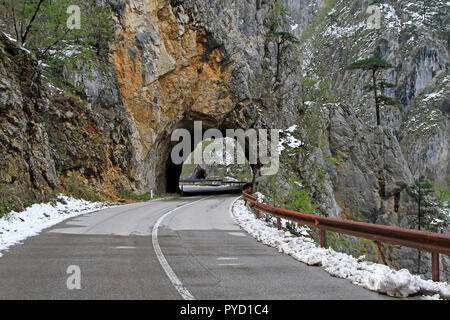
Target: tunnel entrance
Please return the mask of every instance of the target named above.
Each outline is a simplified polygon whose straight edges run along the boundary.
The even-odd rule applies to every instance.
[[[192,177],[192,179],[199,180],[203,180],[207,179],[207,175],[206,170],[202,168],[199,166],[197,166],[192,175],[188,176],[188,178]],[[183,169],[182,174],[184,170],[185,172],[185,167],[183,165]],[[185,177],[181,177],[182,180]]]
[[[225,130],[214,129],[220,135],[219,139],[215,136],[209,137],[209,133],[212,126],[203,126],[201,137],[195,136],[193,121],[184,121],[177,127],[184,135],[184,139],[188,138],[191,141],[187,141],[190,147],[188,152],[181,151],[179,146],[183,139],[177,142],[171,142],[167,161],[166,174],[166,193],[181,193],[180,180],[223,180],[223,185],[238,186],[237,181],[241,181],[250,184],[253,179],[253,171],[248,161],[247,153],[236,140],[231,138],[226,138]],[[178,155],[183,159],[182,164],[178,161],[174,161],[172,152]],[[186,191],[184,185],[182,190]],[[217,185],[221,182],[215,182]],[[189,185],[188,189],[192,189]]]

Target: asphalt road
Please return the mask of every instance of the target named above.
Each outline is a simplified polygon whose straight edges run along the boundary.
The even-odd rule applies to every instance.
[[[14,246],[0,258],[0,299],[181,299],[185,298],[208,299],[286,299],[293,300],[316,299],[385,299],[386,297],[353,285],[345,280],[334,278],[318,267],[309,267],[258,242],[240,229],[230,217],[229,206],[237,198],[237,194],[201,195],[191,194],[190,197],[126,205],[70,219],[54,227],[44,231],[38,236],[27,239],[22,245]],[[69,276],[67,270],[69,266],[78,266],[80,271],[81,290],[69,290],[66,283]]]

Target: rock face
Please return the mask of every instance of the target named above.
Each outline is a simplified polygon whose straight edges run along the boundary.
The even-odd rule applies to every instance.
[[[137,0],[128,5],[121,5],[117,11],[121,34],[124,38],[120,43],[115,44],[113,62],[118,74],[118,80],[125,105],[133,115],[139,135],[143,165],[145,188],[152,187],[165,191],[167,184],[166,173],[169,160],[168,155],[171,149],[170,136],[174,128],[183,128],[194,120],[201,120],[210,127],[247,128],[250,124],[243,112],[246,106],[251,103],[249,89],[252,75],[251,70],[258,68],[263,55],[256,50],[264,46],[264,37],[258,27],[263,24],[264,11],[259,11],[256,4],[250,5],[244,1],[230,2],[188,1],[147,1]],[[247,17],[252,17],[252,21],[248,21]]]
[[[0,89],[1,93],[0,104],[0,137],[1,145],[0,168],[1,185],[0,183],[1,209],[4,213],[8,209],[21,208],[24,202],[30,202],[35,199],[40,200],[47,198],[49,193],[57,186],[57,176],[54,161],[51,156],[51,150],[49,144],[49,139],[44,123],[39,121],[40,113],[48,110],[48,99],[43,95],[39,73],[36,69],[36,62],[29,58],[27,53],[7,40],[5,36],[1,34],[0,51]]]
[[[136,165],[132,140],[133,134],[133,124],[128,117],[121,100],[117,85],[104,85],[116,77],[113,70],[98,77],[97,84],[85,83],[85,90],[93,93],[84,102],[68,97],[63,94],[51,94],[42,82],[38,63],[23,49],[0,33],[0,89],[1,93],[0,108],[0,134],[1,140],[0,175],[1,205],[4,212],[8,209],[22,209],[24,204],[50,199],[56,191],[73,191],[74,184],[83,184],[92,186],[92,193],[116,195],[122,190],[130,187],[136,177],[134,169]]]
[[[401,101],[401,107],[385,107],[383,111],[383,124],[392,130],[399,141],[414,177],[426,175],[439,184],[448,184],[447,160],[448,156],[447,121],[448,111],[444,108],[448,100],[448,75],[449,67],[448,40],[443,31],[445,20],[449,13],[449,5],[439,1],[427,1],[425,6],[422,1],[409,1],[384,1],[379,6],[381,22],[377,30],[367,30],[367,15],[357,13],[367,12],[369,1],[354,1],[352,7],[343,1],[338,1],[325,18],[318,22],[314,32],[302,46],[301,57],[309,62],[301,69],[310,74],[321,74],[320,79],[328,82],[331,86],[348,104],[354,106],[357,113],[369,124],[374,122],[374,116],[372,94],[361,89],[370,76],[361,72],[342,72],[343,68],[355,60],[367,57],[373,54],[388,61],[396,67],[381,74],[385,80],[396,83],[397,87],[385,92]]]
[[[67,79],[82,87],[85,103],[59,95],[50,96],[42,84],[36,64],[25,52],[6,39],[1,38],[0,83],[0,153],[0,192],[15,206],[44,198],[61,187],[66,189],[73,176],[91,185],[96,191],[113,194],[125,189],[144,192],[151,188],[164,192],[177,181],[182,168],[172,166],[169,156],[174,144],[170,138],[174,129],[183,128],[192,131],[193,121],[202,120],[205,128],[276,128],[282,130],[298,125],[292,135],[302,143],[295,147],[286,147],[281,153],[280,171],[273,177],[256,176],[257,188],[275,202],[298,189],[307,187],[317,206],[317,214],[410,228],[410,217],[415,214],[413,202],[405,190],[419,175],[426,175],[438,185],[448,186],[448,160],[449,64],[448,45],[442,29],[449,6],[441,1],[429,1],[426,8],[416,1],[388,0],[379,5],[381,16],[380,29],[367,29],[369,0],[329,0],[323,9],[321,0],[282,0],[287,12],[279,17],[283,30],[299,38],[301,43],[284,45],[277,50],[278,39],[273,33],[274,1],[140,0],[108,0],[116,15],[118,40],[111,44],[113,52],[106,69],[92,68],[92,74],[66,74]],[[362,89],[369,76],[363,72],[344,71],[345,65],[374,54],[396,66],[382,74],[383,78],[399,85],[385,93],[401,101],[401,108],[386,107],[382,111],[383,127],[374,127],[373,97]],[[415,270],[412,250],[382,246],[381,252],[385,263]],[[300,79],[314,79],[316,83],[307,95]],[[442,269],[448,269],[448,261],[443,258]]]

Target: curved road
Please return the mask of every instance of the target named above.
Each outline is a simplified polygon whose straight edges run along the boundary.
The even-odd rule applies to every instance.
[[[229,207],[237,197],[236,193],[215,195],[194,195],[190,197],[125,205],[70,219],[54,227],[44,231],[38,236],[26,240],[22,245],[14,246],[0,258],[0,300],[7,299],[181,299],[185,298],[208,299],[287,299],[292,300],[315,299],[382,299],[386,297],[353,285],[345,280],[334,278],[320,268],[309,267],[260,243],[242,231],[230,216]],[[69,276],[67,269],[71,265],[79,266],[81,274],[81,290],[68,290],[66,283]]]

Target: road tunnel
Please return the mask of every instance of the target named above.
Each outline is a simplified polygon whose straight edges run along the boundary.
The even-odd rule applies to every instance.
[[[226,137],[226,129],[221,128],[217,129],[211,124],[207,122],[202,122],[201,127],[193,121],[183,121],[174,129],[178,131],[171,135],[177,141],[171,141],[167,159],[165,184],[167,193],[181,193],[180,183],[180,179],[189,180],[189,179],[204,180],[223,180],[223,184],[230,187],[225,189],[224,186],[217,186],[216,191],[221,194],[228,189],[233,193],[245,184],[238,184],[237,181],[245,182],[250,184],[253,179],[253,171],[248,159],[247,151],[234,139]],[[208,185],[207,188],[198,188],[206,193],[214,192],[214,185]],[[185,187],[182,191],[186,191]]]

